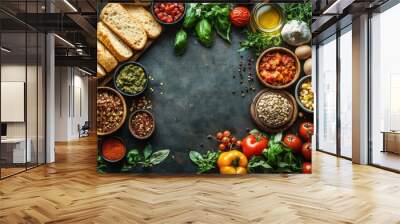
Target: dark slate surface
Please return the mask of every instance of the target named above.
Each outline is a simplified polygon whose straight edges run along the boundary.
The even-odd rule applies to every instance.
[[[138,141],[131,136],[127,123],[118,131],[114,135],[122,138],[125,142],[128,149],[137,148],[142,150],[144,146],[149,143],[156,149],[170,149],[171,153],[167,160],[151,170],[144,171],[138,168],[132,172],[177,173],[196,173],[196,168],[187,155],[191,149],[203,152],[210,150],[217,150],[217,142],[206,137],[226,129],[230,130],[236,137],[244,137],[247,129],[255,128],[249,112],[250,103],[257,92],[263,88],[260,84],[255,74],[255,57],[252,65],[255,91],[251,91],[243,98],[240,91],[245,89],[240,83],[238,71],[241,54],[246,68],[249,51],[238,53],[239,41],[243,38],[238,30],[233,30],[232,44],[227,43],[215,34],[215,42],[211,48],[206,48],[200,45],[195,38],[193,33],[189,34],[187,53],[180,57],[174,56],[173,47],[176,30],[164,30],[161,36],[139,60],[145,67],[154,79],[149,86],[153,88],[154,92],[147,90],[145,94],[152,100],[153,110],[156,120],[156,130],[152,137],[145,141]],[[129,107],[133,99],[126,97],[126,101]],[[119,164],[115,164],[113,171],[119,171]],[[244,77],[246,84],[248,71]]]

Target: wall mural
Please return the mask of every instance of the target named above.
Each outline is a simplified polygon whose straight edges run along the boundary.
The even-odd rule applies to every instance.
[[[160,3],[146,5],[111,3],[100,5],[97,32],[97,65],[98,87],[97,100],[98,172],[103,173],[125,172],[130,173],[193,174],[304,173],[311,173],[311,139],[314,127],[313,122],[314,100],[311,82],[311,34],[310,29],[312,13],[311,4],[297,3],[272,4],[268,3],[246,4],[198,3]]]

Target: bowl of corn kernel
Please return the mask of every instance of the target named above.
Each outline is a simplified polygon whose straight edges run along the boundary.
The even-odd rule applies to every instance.
[[[298,104],[305,112],[312,113],[314,112],[314,92],[313,94],[311,75],[307,76],[305,76],[300,79],[297,84],[295,90],[295,97]]]

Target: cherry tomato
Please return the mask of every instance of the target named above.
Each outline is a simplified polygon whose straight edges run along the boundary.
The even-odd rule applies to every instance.
[[[230,140],[231,143],[235,143],[237,140],[238,139],[234,137],[233,136]]]
[[[227,144],[230,142],[229,138],[227,137],[223,137],[221,141],[222,143]]]
[[[300,153],[301,151],[302,146],[302,142],[300,138],[295,135],[291,134],[289,134],[284,137],[283,142],[285,146],[293,150],[293,152]]]
[[[227,130],[223,132],[223,134],[225,137],[229,137],[231,134],[231,132]]]
[[[311,143],[309,142],[305,143],[304,143],[301,150],[302,154],[304,158],[305,159],[309,161],[311,160],[312,156],[312,150]]]
[[[222,132],[218,132],[216,135],[216,137],[219,141],[220,140],[223,138],[223,133]]]
[[[310,141],[312,136],[314,132],[314,128],[313,123],[309,122],[303,122],[300,126],[299,131],[299,135],[306,141]]]
[[[241,147],[242,143],[243,142],[239,140],[238,141],[237,140],[235,144],[237,145],[235,146]]]
[[[224,144],[219,144],[218,148],[219,148],[220,151],[225,151],[226,147]]]
[[[302,172],[305,174],[311,174],[312,172],[312,164],[309,162],[304,162],[302,166]]]

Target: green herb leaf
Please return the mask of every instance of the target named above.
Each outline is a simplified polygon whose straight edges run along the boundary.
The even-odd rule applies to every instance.
[[[253,50],[256,56],[258,56],[265,50],[272,47],[276,47],[281,45],[282,43],[282,39],[280,35],[276,35],[265,33],[257,32],[253,32],[249,30],[247,30],[246,32],[245,30],[246,39],[240,43],[241,48],[238,50],[241,51],[251,49]]]
[[[149,143],[149,145],[147,145],[143,151],[144,158],[145,160],[149,158],[152,153],[153,149],[152,151],[152,147]]]
[[[165,150],[161,150],[157,151],[151,155],[151,156],[149,160],[149,161],[151,164],[152,165],[156,165],[160,163],[165,160],[168,156],[170,152],[170,150],[168,149],[163,149]]]
[[[202,156],[199,152],[195,151],[190,151],[189,156],[189,157],[193,163],[196,163],[194,164],[199,165],[200,162],[204,160]]]
[[[127,162],[129,165],[136,166],[141,159],[141,157],[139,151],[137,149],[133,149],[131,150],[127,153],[127,154],[126,158]]]

